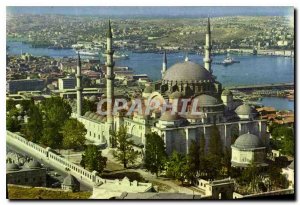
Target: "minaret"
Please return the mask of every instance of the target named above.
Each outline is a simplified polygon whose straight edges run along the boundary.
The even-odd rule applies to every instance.
[[[161,70],[162,78],[163,78],[166,72],[167,68],[167,60],[166,51],[164,51],[163,61],[162,66],[162,72]]]
[[[113,106],[114,88],[114,78],[115,78],[113,69],[114,65],[113,57],[114,51],[112,48],[112,34],[111,30],[110,19],[108,23],[107,40],[106,59],[106,65],[107,69],[106,76],[107,96],[107,119],[108,129],[111,130],[113,129],[113,119],[112,110]]]
[[[204,65],[205,69],[206,69],[210,72],[212,72],[211,67],[211,61],[212,63],[211,54],[211,37],[210,22],[210,18],[208,18],[207,30],[206,37],[206,43],[204,49],[205,47],[205,56],[203,60],[204,61]]]
[[[82,76],[81,75],[81,61],[79,51],[78,53],[77,68],[77,72],[76,76],[77,80],[77,87],[76,85],[77,93],[77,117],[83,116],[82,115],[82,91],[83,89],[81,83]]]

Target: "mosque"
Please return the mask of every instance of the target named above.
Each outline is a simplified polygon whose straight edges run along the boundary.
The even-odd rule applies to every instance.
[[[82,105],[81,66],[80,56],[78,54],[77,79],[77,113],[72,113],[76,118],[85,125],[87,131],[86,138],[96,144],[110,147],[111,143],[110,130],[116,130],[123,125],[127,127],[127,133],[131,136],[137,146],[142,149],[145,142],[145,134],[152,132],[156,132],[164,139],[167,154],[171,154],[174,149],[181,153],[188,153],[189,147],[194,139],[198,143],[201,135],[205,137],[207,147],[209,140],[212,126],[216,125],[220,133],[223,146],[223,149],[227,148],[231,149],[233,135],[241,136],[243,139],[238,140],[238,146],[232,146],[236,154],[242,146],[244,142],[257,144],[260,149],[250,149],[261,152],[264,152],[269,143],[266,121],[260,119],[255,109],[239,100],[235,100],[231,91],[222,88],[222,85],[213,74],[211,67],[212,63],[211,52],[211,36],[210,21],[208,18],[207,27],[205,49],[204,66],[191,61],[187,58],[182,62],[176,63],[168,68],[166,52],[164,53],[161,73],[163,78],[146,86],[142,93],[141,100],[146,101],[156,100],[167,104],[179,99],[188,99],[190,103],[186,107],[184,114],[178,111],[182,104],[178,103],[174,114],[169,110],[162,112],[159,108],[154,110],[148,115],[138,113],[134,113],[129,116],[125,116],[120,113],[112,115],[113,105],[114,95],[114,67],[112,43],[113,42],[110,21],[108,26],[107,37],[106,80],[107,92],[104,97],[107,98],[107,115],[105,116],[90,112],[85,113],[81,113]],[[200,114],[195,115],[191,112],[191,103],[196,102],[196,109]]]

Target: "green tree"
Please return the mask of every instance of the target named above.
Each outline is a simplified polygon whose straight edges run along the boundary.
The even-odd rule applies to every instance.
[[[116,141],[116,150],[114,150],[113,155],[117,160],[123,164],[124,168],[127,168],[127,165],[130,164],[134,164],[138,156],[138,152],[134,151],[133,146],[133,140],[129,139],[131,138],[127,133],[127,128],[123,126],[120,126],[119,130],[117,132],[113,132],[112,135],[115,137]]]
[[[203,171],[204,173],[205,166],[206,168],[205,162],[206,164],[205,155],[205,148],[206,144],[204,134],[201,134],[200,137],[199,155],[199,167],[200,175]]]
[[[43,133],[43,117],[39,107],[33,103],[29,106],[28,117],[29,117],[28,122],[25,126],[24,129],[24,134],[26,138],[27,139],[35,143],[40,141],[41,138]]]
[[[107,160],[107,158],[102,156],[102,152],[100,151],[96,145],[88,145],[85,150],[84,154],[82,155],[82,159],[80,163],[81,165],[82,166],[90,171],[94,171],[94,170],[101,174],[106,166]]]
[[[63,143],[63,148],[68,149],[78,149],[82,148],[85,142],[85,136],[87,132],[87,131],[84,125],[76,119],[70,119],[68,120],[67,120],[62,128],[62,132],[63,140],[62,145]]]
[[[184,180],[189,177],[187,175],[189,170],[187,161],[186,156],[179,153],[175,151],[174,150],[168,161],[167,166],[166,175],[169,177],[179,180],[183,185]]]
[[[220,133],[216,125],[213,125],[211,128],[211,130],[209,142],[209,154],[219,156],[221,157],[223,153],[222,150],[222,145]]]
[[[59,127],[57,127],[57,124],[49,121],[45,121],[44,125],[43,134],[40,140],[40,143],[46,146],[48,146],[55,149],[57,148],[60,149],[62,145],[62,135],[59,131]]]
[[[96,103],[86,99],[83,99],[82,108],[82,113],[84,114],[89,111],[94,112],[98,111],[97,110],[97,105]]]
[[[156,133],[149,133],[151,134],[146,134],[145,154],[145,158],[144,162],[145,164],[145,168],[153,174],[155,173],[157,178],[158,177],[158,173],[162,171],[164,168],[165,161],[167,155],[165,151],[165,147],[163,139]]]
[[[20,123],[16,117],[11,115],[8,115],[6,118],[6,129],[12,132],[16,132],[20,131],[21,127]]]
[[[193,182],[194,183],[196,181],[198,172],[200,167],[200,151],[199,146],[196,141],[192,140],[190,145],[188,154],[187,155],[187,162],[189,166],[189,180]]]
[[[66,101],[59,97],[52,97],[45,99],[42,103],[42,109],[45,116],[45,120],[54,124],[60,129],[64,124],[66,120],[68,120],[71,114],[72,110],[71,106]]]
[[[252,192],[255,192],[257,188],[258,184],[261,180],[261,173],[259,169],[255,163],[254,162],[250,162],[252,163],[246,168],[242,171],[242,174],[240,178],[240,181],[244,182],[244,183],[249,185],[252,190]]]

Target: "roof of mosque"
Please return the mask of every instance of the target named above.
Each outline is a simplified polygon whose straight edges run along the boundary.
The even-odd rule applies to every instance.
[[[238,137],[235,142],[233,146],[240,149],[252,149],[264,147],[264,146],[262,142],[258,136],[248,133],[247,133]]]
[[[196,97],[195,97],[193,101],[197,101],[195,100],[199,101],[197,102],[198,106],[211,106],[221,104],[219,100],[216,98],[212,96],[204,94],[200,95]]]
[[[256,112],[254,108],[249,106],[250,105],[244,104],[243,104],[239,106],[235,109],[235,112],[239,115],[248,115]]]
[[[145,87],[145,88],[143,92],[146,93],[151,93],[155,90],[150,86],[149,86]]]
[[[168,69],[163,79],[163,80],[174,81],[197,81],[212,80],[213,78],[212,74],[208,71],[202,66],[196,63],[189,61],[185,61],[180,63],[175,64]]]
[[[228,95],[232,95],[232,92],[230,90],[226,89],[224,89],[221,95],[225,96]]]
[[[20,170],[20,168],[17,164],[13,163],[7,163],[6,166],[6,171],[16,171]]]
[[[163,112],[160,118],[161,121],[174,121],[180,119],[180,115],[179,117],[175,112],[174,114],[170,111],[166,111],[164,112]]]

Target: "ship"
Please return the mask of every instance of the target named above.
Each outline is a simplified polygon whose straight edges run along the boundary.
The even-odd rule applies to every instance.
[[[99,58],[99,56],[104,57],[105,59],[106,55],[105,52],[100,51],[86,50],[79,50],[80,55],[88,57]],[[128,55],[124,53],[116,52],[115,54],[114,52],[113,58],[116,59],[129,59],[129,55]]]
[[[240,61],[237,61],[235,60],[231,57],[226,57],[222,62],[223,65],[226,66],[231,65],[235,63],[240,63]]]

